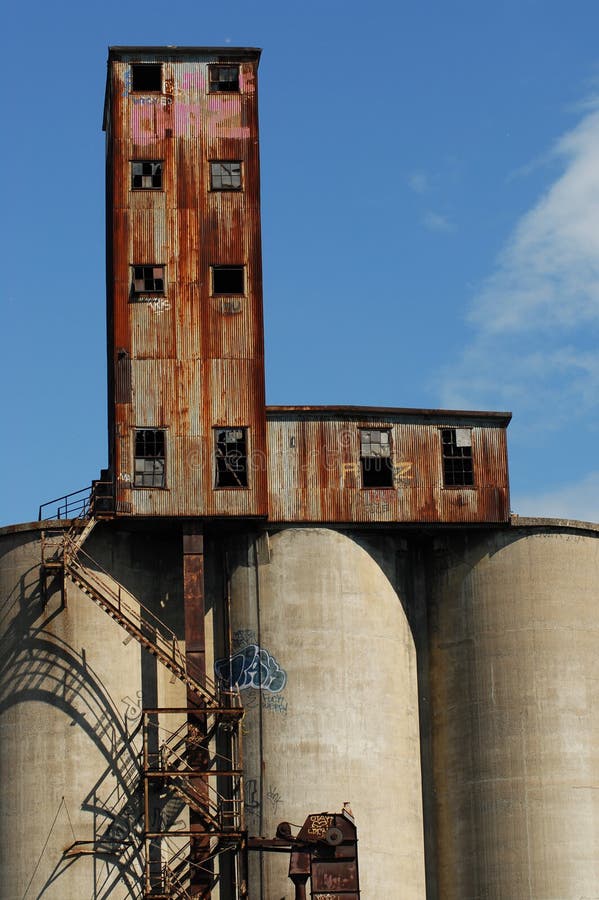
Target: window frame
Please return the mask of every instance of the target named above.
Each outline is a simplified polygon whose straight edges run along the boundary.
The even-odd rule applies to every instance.
[[[167,476],[167,430],[165,427],[143,426],[135,426],[133,429],[133,459],[132,488],[145,490],[149,489],[154,490],[163,490],[168,489]],[[162,461],[162,470],[160,474],[161,484],[154,483],[148,484],[138,482],[137,460],[150,460],[154,462]],[[158,454],[151,455],[149,454],[138,455],[137,451],[138,447],[138,436],[146,432],[154,432],[154,434],[160,433],[162,436],[162,455]],[[156,477],[156,470],[149,472],[140,472],[139,476],[143,478],[148,476],[154,478]]]
[[[167,285],[166,270],[166,265],[157,263],[134,263],[130,265],[131,273],[131,278],[130,295],[133,300],[138,300],[142,301],[147,298],[151,300],[157,297],[162,297],[166,296]],[[140,280],[135,278],[135,269],[150,269],[154,270],[158,269],[162,269],[162,278],[163,286],[161,290],[156,288],[139,290],[135,289],[135,282]],[[145,281],[145,274],[143,278]]]
[[[474,468],[474,459],[472,435],[473,428],[469,426],[443,426],[438,429],[441,448],[441,459],[443,483],[443,488],[449,490],[476,489],[476,482]],[[470,435],[470,445],[457,444],[457,431],[468,431]],[[458,466],[453,464],[460,460],[469,460],[469,465]],[[452,440],[447,443],[444,437],[445,433],[452,433]],[[452,451],[468,449],[471,453],[467,454],[454,452]],[[463,480],[458,482],[453,479],[461,473]],[[446,447],[451,447],[452,453],[446,453]],[[466,480],[467,475],[471,480]]]
[[[164,80],[163,64],[155,62],[130,62],[131,82],[130,93],[141,94],[163,94]],[[135,76],[135,69],[141,70],[143,68],[150,68],[159,69],[160,73],[160,88],[140,88],[134,86]]]
[[[137,192],[143,191],[162,192],[164,191],[164,159],[130,159],[130,190]],[[133,183],[135,176],[133,169],[135,165],[144,165],[142,164],[160,165],[160,179],[161,183],[159,187],[151,186],[135,186]],[[142,172],[141,177],[145,177]],[[149,177],[154,177],[153,175]]]
[[[212,297],[247,297],[247,266],[244,264],[236,264],[232,265],[226,264],[213,264],[210,266],[211,274],[210,288]],[[215,275],[217,271],[223,271],[225,270],[241,270],[243,279],[243,286],[241,291],[217,291],[215,288]]]
[[[385,427],[364,427],[358,428],[359,436],[359,455],[361,486],[361,490],[391,490],[395,489],[395,474],[393,462],[393,429],[391,426]],[[366,432],[370,434],[374,432],[387,435],[387,443],[389,450],[388,455],[379,454],[365,455],[363,452],[364,445],[363,436]],[[365,465],[365,460],[388,460],[387,465],[380,467],[380,474],[388,470],[390,483],[384,484],[365,484],[365,476],[367,469]],[[380,441],[378,446],[383,447],[386,442]]]
[[[241,73],[239,64],[223,63],[213,63],[208,65],[208,93],[214,94],[227,93],[240,93],[241,89]],[[235,69],[237,74],[235,81],[222,81],[212,78],[212,73],[217,70],[224,70],[227,69]],[[236,87],[229,87],[221,89],[212,86],[220,84],[236,84]]]
[[[210,192],[230,192],[234,193],[238,192],[242,192],[244,188],[243,183],[243,160],[227,160],[220,159],[216,160],[209,160],[209,176]],[[213,180],[213,174],[212,167],[219,165],[239,165],[239,185],[231,186],[225,186],[215,187]]]
[[[250,490],[249,465],[249,435],[250,431],[249,426],[213,426],[213,433],[214,436],[213,449],[214,475],[213,480],[213,490],[217,491],[224,490]],[[219,484],[219,474],[221,474],[218,463],[219,459],[227,459],[227,455],[223,456],[219,456],[218,447],[219,443],[219,432],[242,432],[242,439],[245,450],[245,456],[240,458],[245,460],[243,471],[244,484]],[[231,468],[230,472],[235,472]]]

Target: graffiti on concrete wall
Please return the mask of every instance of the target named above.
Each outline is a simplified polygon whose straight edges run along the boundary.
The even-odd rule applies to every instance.
[[[221,658],[215,662],[215,673],[220,682],[228,688],[238,688],[239,690],[254,689],[275,693],[281,692],[285,687],[287,680],[287,674],[277,661],[265,648],[261,648],[257,643],[251,643],[239,650],[229,657]]]
[[[242,649],[250,644],[258,643],[256,633],[253,629],[237,629],[232,636],[232,641],[233,649],[236,650]]]
[[[254,777],[246,777],[244,783],[244,804],[245,814],[247,818],[252,820],[251,828],[257,828],[263,811],[263,804],[260,799],[261,783],[259,779]],[[266,791],[266,799],[268,803],[264,802],[264,812],[268,814],[269,810],[275,817],[278,813],[279,807],[284,803],[284,799],[276,786],[269,786]]]
[[[276,816],[278,811],[279,807],[284,800],[276,787],[270,786],[267,792],[267,798],[271,804],[272,810],[273,815]]]
[[[258,819],[260,814],[261,806],[259,798],[259,793],[258,782],[256,778],[246,778],[244,782],[244,804],[246,816],[254,819]]]

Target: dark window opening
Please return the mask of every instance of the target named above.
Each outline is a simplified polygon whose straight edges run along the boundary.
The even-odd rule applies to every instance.
[[[132,267],[133,273],[132,290],[134,294],[153,293],[151,294],[164,293],[165,287],[164,266],[140,265],[135,265]]]
[[[474,485],[472,451],[471,430],[467,428],[457,428],[455,429],[441,429],[442,438],[443,468],[444,483],[445,487],[462,486],[470,486]]]
[[[212,266],[212,291],[213,295],[245,294],[245,266]]]
[[[131,164],[131,183],[132,189],[151,189],[158,190],[162,188],[162,161],[133,161]]]
[[[210,163],[210,175],[211,189],[221,191],[241,189],[241,162],[229,161],[216,161]]]
[[[367,488],[382,488],[393,487],[393,468],[391,454],[391,435],[390,430],[370,429],[361,429],[360,434],[360,460],[362,476],[362,487]]]
[[[209,65],[209,92],[239,92],[239,66],[213,65]]]
[[[162,88],[162,68],[161,64],[131,64],[132,80],[131,85],[133,92],[161,92]]]
[[[165,487],[165,431],[161,429],[140,429],[135,431],[134,485],[141,487]]]
[[[244,488],[248,486],[247,471],[247,444],[245,428],[231,429],[215,429],[216,481],[216,487],[239,487]]]

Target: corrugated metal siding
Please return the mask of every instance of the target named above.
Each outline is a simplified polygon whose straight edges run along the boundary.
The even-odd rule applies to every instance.
[[[269,457],[269,518],[273,521],[342,522],[500,522],[509,520],[509,508],[505,427],[443,416],[441,411],[437,421],[407,421],[399,416],[331,418],[295,413],[279,414],[269,411],[267,418]],[[361,484],[359,432],[361,428],[391,429],[394,488],[363,489]],[[474,488],[445,488],[443,482],[442,456],[440,431],[442,427],[460,427],[472,428],[475,483]]]
[[[122,513],[140,515],[265,515],[267,510],[266,473],[263,463],[251,472],[248,490],[214,490],[213,427],[218,424],[247,426],[250,449],[262,462],[266,455],[265,434],[257,99],[256,92],[257,52],[248,51],[249,59],[231,58],[240,64],[240,94],[207,94],[208,63],[226,60],[226,51],[186,55],[165,49],[162,54],[113,53],[109,63],[108,181],[109,261],[109,350],[113,369],[108,379],[114,402],[111,431],[115,437],[111,456],[117,480],[117,499]],[[141,426],[167,429],[167,489],[132,488],[134,429]],[[211,265],[230,264],[246,266],[246,295],[235,303],[211,295]],[[167,286],[164,295],[141,300],[130,297],[132,264],[166,265]],[[163,94],[132,94],[129,89],[130,61],[163,62]],[[241,159],[244,190],[239,192],[210,192],[209,161],[213,159]],[[130,191],[130,160],[163,160],[163,191]]]

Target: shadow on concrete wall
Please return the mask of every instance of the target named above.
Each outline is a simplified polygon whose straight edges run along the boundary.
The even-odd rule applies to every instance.
[[[119,700],[125,707],[124,715],[91,666],[84,650],[80,651],[51,631],[52,623],[66,613],[55,592],[44,605],[38,567],[34,566],[21,575],[11,594],[4,600],[1,616],[2,636],[0,640],[0,715],[12,707],[32,702],[47,704],[70,719],[70,725],[81,729],[106,760],[106,768],[81,802],[81,809],[93,815],[93,844],[74,842],[56,862],[52,872],[36,897],[42,897],[79,858],[94,856],[94,900],[103,900],[111,895],[118,883],[121,889],[126,886],[131,898],[142,897],[141,881],[143,858],[143,788],[141,770],[141,737],[142,705],[156,705],[156,661],[146,653],[141,653],[143,690]],[[182,801],[169,802],[157,796],[150,812],[155,825],[175,823],[183,807]],[[25,892],[29,891],[37,865],[32,861],[32,878]]]

